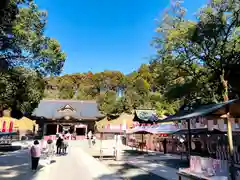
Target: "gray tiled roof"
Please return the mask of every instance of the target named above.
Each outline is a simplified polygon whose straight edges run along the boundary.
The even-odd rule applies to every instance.
[[[180,111],[174,115],[172,115],[164,119],[159,121],[160,122],[167,122],[176,121],[180,121],[188,119],[193,119],[197,117],[209,115],[209,114],[213,113],[222,108],[225,108],[225,112],[226,111],[226,107],[231,104],[235,102],[239,101],[239,99],[234,99],[226,102],[215,104],[204,105],[196,109],[191,111],[191,112],[184,111]]]
[[[35,116],[40,117],[44,117],[50,119],[54,118],[57,119],[65,116],[69,116],[73,117],[77,119],[94,119],[97,117],[102,117],[103,115],[99,112],[97,103],[95,102],[97,101],[88,101],[68,100],[41,100],[37,108],[33,111],[32,115]],[[66,107],[64,106],[68,105],[72,107],[75,111],[75,112],[68,113],[64,113],[58,112],[61,108]]]

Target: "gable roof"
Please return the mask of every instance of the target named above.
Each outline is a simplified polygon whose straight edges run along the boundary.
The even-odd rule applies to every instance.
[[[32,115],[38,117],[43,117],[49,119],[58,119],[66,116],[70,116],[77,119],[95,119],[103,116],[98,109],[98,105],[97,105],[96,101],[90,101],[72,100],[41,100],[37,108],[33,111]],[[62,112],[58,110],[62,110],[64,108],[68,108],[69,106],[75,111],[73,111]]]
[[[67,110],[70,111],[74,111],[72,112],[77,111],[75,109],[68,104],[58,110],[58,112],[62,112]]]

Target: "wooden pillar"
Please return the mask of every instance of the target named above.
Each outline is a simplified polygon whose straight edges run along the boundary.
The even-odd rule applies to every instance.
[[[192,138],[191,135],[192,137],[191,132],[190,119],[187,119],[187,123],[188,133],[188,160],[190,165],[191,148],[192,150],[191,143]]]
[[[227,108],[228,112],[227,110],[228,114],[227,112],[227,129],[228,143],[229,147],[230,159],[230,165],[229,169],[230,171],[231,179],[234,180],[236,179],[235,176],[234,158],[233,140],[232,135],[232,124],[230,115],[229,110],[229,105]]]
[[[59,124],[57,124],[56,130],[56,134],[60,133],[59,132]]]
[[[85,125],[85,137],[87,137],[88,129],[88,125]]]
[[[47,124],[45,122],[43,125],[43,136],[46,135],[47,128]]]

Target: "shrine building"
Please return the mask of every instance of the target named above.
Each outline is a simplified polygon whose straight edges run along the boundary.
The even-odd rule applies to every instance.
[[[43,135],[45,139],[51,136],[55,136],[59,133],[67,133],[74,134],[77,139],[84,139],[90,130],[94,133],[95,129],[95,122],[103,117],[103,116],[98,109],[98,105],[97,105],[96,101],[92,101],[70,100],[41,100],[37,108],[32,112],[32,117],[36,122],[39,126],[39,134]]]

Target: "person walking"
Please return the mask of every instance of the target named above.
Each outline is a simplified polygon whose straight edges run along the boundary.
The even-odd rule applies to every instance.
[[[33,171],[37,170],[38,164],[39,164],[39,160],[41,155],[41,149],[39,143],[39,141],[37,140],[35,140],[33,145],[32,146],[30,150],[31,158],[32,166],[32,170],[35,170]]]
[[[89,148],[91,148],[92,144],[92,139],[91,141],[92,137],[92,131],[90,130],[87,135],[88,136],[88,140]]]
[[[93,147],[96,143],[96,137],[97,136],[93,135],[92,143]]]
[[[48,163],[51,164],[54,154],[54,147],[53,140],[52,139],[48,139],[47,144],[47,153]]]

